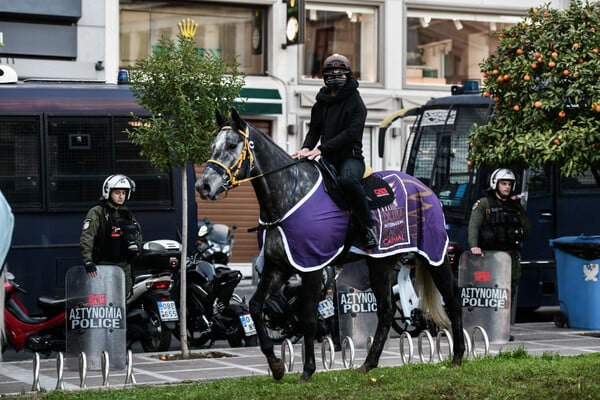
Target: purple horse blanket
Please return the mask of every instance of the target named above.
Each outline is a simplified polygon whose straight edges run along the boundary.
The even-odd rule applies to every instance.
[[[375,229],[379,239],[379,247],[367,250],[357,243],[350,248],[351,252],[377,258],[405,252],[417,252],[426,258],[431,265],[437,266],[443,263],[449,241],[445,227],[445,221],[441,204],[434,192],[416,178],[398,171],[373,172],[388,183],[394,192],[396,201],[387,206],[370,211],[376,224]],[[282,238],[289,262],[300,271],[306,272],[319,269],[329,264],[342,252],[351,216],[348,212],[340,209],[325,191],[321,176],[307,195],[278,222],[277,228]],[[260,249],[263,245],[265,230],[261,229],[258,236]],[[259,220],[262,227],[266,224]]]

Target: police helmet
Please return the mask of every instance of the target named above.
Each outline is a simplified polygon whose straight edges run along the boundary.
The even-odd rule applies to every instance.
[[[490,177],[490,188],[496,191],[499,180],[509,180],[515,182],[516,178],[515,174],[509,169],[503,168],[499,168],[492,173]]]
[[[351,70],[350,65],[348,58],[338,53],[334,53],[326,58],[323,63],[322,72],[323,76],[325,77],[329,75],[337,75],[344,74],[348,76],[351,74]]]
[[[102,197],[105,199],[109,199],[111,191],[117,189],[123,189],[127,190],[127,201],[130,198],[131,192],[135,191],[135,182],[131,179],[124,175],[120,174],[111,175],[106,178],[102,187]]]

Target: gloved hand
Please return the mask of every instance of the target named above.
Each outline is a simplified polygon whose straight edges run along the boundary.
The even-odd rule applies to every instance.
[[[91,261],[87,261],[83,263],[87,273],[93,273],[97,272],[97,269],[95,264]]]

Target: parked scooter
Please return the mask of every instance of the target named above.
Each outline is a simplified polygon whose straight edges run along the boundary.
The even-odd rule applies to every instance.
[[[154,240],[144,244],[138,261],[132,265],[134,280],[132,294],[127,300],[127,334],[128,346],[139,340],[144,351],[149,352],[167,351],[171,343],[171,333],[176,327],[178,316],[176,304],[171,298],[171,289],[173,285],[172,274],[179,269],[181,254],[181,244],[173,240]]]
[[[136,277],[132,295],[127,300],[127,341],[129,346],[137,340],[141,341],[143,351],[163,351],[169,348],[171,338],[170,331],[174,329],[177,316],[175,304],[170,298],[170,289],[173,282],[169,272],[178,268],[179,258],[173,260],[171,252],[165,250],[165,245],[172,241],[156,241],[145,243],[141,259],[147,262],[148,271],[156,271],[156,275],[151,273]],[[16,351],[26,350],[47,355],[53,352],[64,352],[66,348],[65,322],[66,314],[66,299],[53,299],[42,297],[37,299],[37,303],[42,312],[40,315],[31,315],[24,304],[19,298],[19,294],[26,295],[26,291],[16,282],[14,274],[7,272],[4,284],[5,296],[5,308],[4,312],[6,339],[11,347]],[[168,264],[164,264],[165,254]],[[2,345],[3,351],[8,346]]]
[[[263,316],[267,332],[273,342],[280,343],[285,339],[289,339],[296,344],[302,337],[302,328],[299,313],[299,296],[301,288],[301,282],[298,278],[287,282],[279,290],[268,297],[263,308]],[[318,307],[316,339],[320,342],[327,336],[331,336],[336,348],[339,344],[339,333],[334,294],[335,280],[335,267],[328,266],[323,269],[323,275],[321,283],[321,297]]]
[[[65,333],[65,311],[66,303],[65,299],[57,300],[46,298],[38,298],[38,304],[44,315],[36,316],[30,315],[23,303],[19,300],[18,294],[28,294],[16,281],[13,273],[7,272],[4,284],[5,296],[5,307],[4,311],[5,327],[5,339],[16,352],[26,349],[33,352],[37,352],[48,355],[52,352],[65,351],[66,344]],[[7,348],[6,343],[1,346],[3,351]]]
[[[210,347],[215,340],[227,340],[231,347],[250,346],[257,346],[256,330],[245,299],[233,292],[242,279],[241,271],[231,269],[226,266],[229,261],[233,244],[233,235],[227,226],[222,224],[213,224],[207,218],[199,222],[197,250],[188,258],[186,268],[187,317],[188,343],[194,347],[206,345]],[[179,273],[175,273],[175,283],[171,292],[174,299],[179,299],[180,287]],[[179,335],[179,326],[173,334]]]
[[[416,261],[414,254],[408,253],[403,256],[397,268],[397,283],[392,287],[395,304],[395,315],[392,321],[392,328],[398,333],[408,332],[412,336],[416,336],[423,330],[428,329],[435,334],[438,329],[429,318],[427,318],[420,307],[421,305],[420,299],[414,288],[413,283],[414,280],[413,267]],[[458,261],[462,252],[461,246],[458,243],[452,242],[448,245],[447,253],[455,281],[458,277]]]

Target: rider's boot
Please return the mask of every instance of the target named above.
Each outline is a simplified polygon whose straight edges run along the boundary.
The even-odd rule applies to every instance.
[[[371,226],[365,229],[365,231],[364,244],[367,249],[373,248],[378,246],[378,241],[374,230]]]

